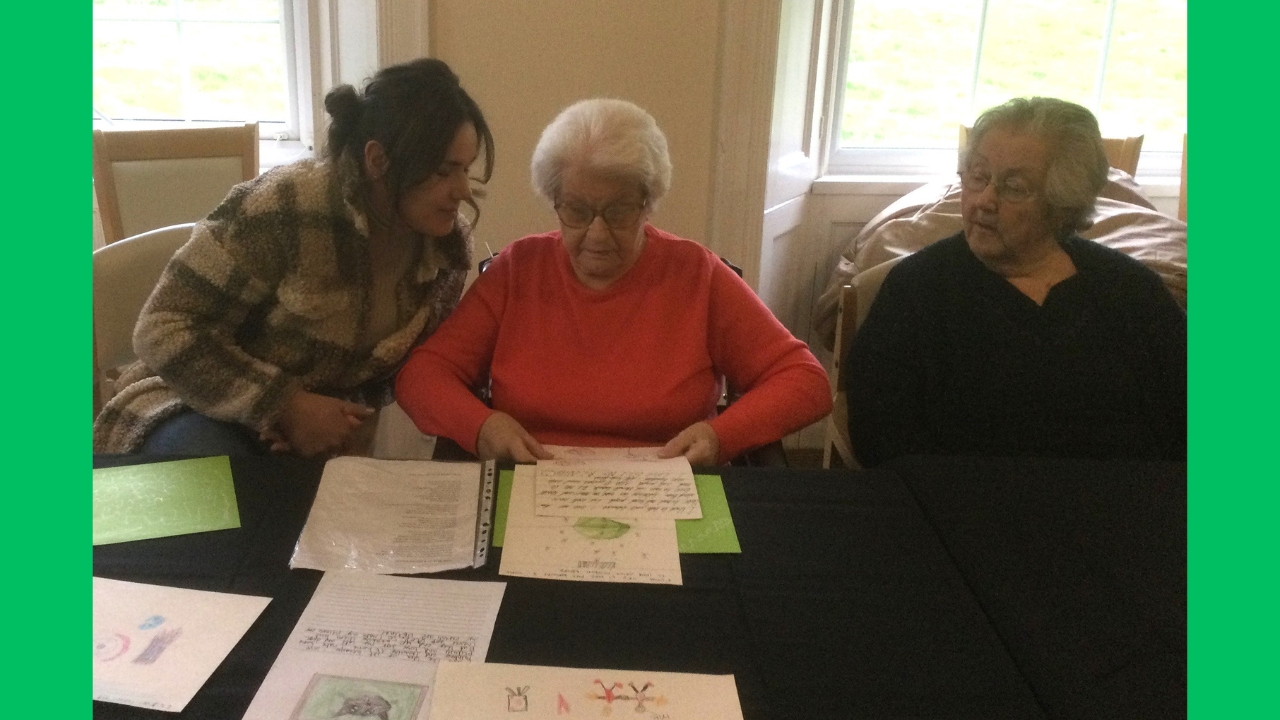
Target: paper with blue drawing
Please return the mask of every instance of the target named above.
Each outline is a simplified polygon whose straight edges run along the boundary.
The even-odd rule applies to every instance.
[[[483,663],[506,585],[501,582],[470,582],[388,576],[343,571],[326,572],[247,710],[244,720],[330,720],[343,717],[375,717],[390,720],[426,720],[438,665],[454,663]]]
[[[93,582],[93,699],[172,712],[183,709],[270,602],[270,598],[236,595],[134,583],[94,577]]]
[[[743,720],[734,676],[624,670],[585,669],[488,663],[480,665],[449,664],[441,666],[437,675],[431,713],[432,720],[490,720],[494,718],[515,717],[524,720],[559,720],[566,717],[592,718],[613,717],[640,720]]]

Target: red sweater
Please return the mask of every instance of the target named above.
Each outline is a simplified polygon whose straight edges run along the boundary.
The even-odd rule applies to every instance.
[[[396,382],[396,400],[424,433],[450,437],[473,453],[480,427],[494,410],[506,412],[542,443],[584,446],[663,445],[695,421],[708,420],[719,438],[721,462],[751,448],[771,442],[822,418],[832,409],[827,375],[805,345],[792,336],[732,270],[701,245],[646,226],[647,244],[634,268],[603,291],[590,290],[577,280],[558,232],[526,237],[508,246],[476,281],[444,324],[410,355]],[[717,418],[720,374],[743,396]],[[487,370],[491,382],[493,411],[470,392],[482,382]]]

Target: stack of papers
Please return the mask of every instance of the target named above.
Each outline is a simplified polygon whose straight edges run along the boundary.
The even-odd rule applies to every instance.
[[[656,460],[656,448],[628,449],[549,448],[557,459],[515,469],[507,515],[501,571],[505,575],[568,580],[672,584],[682,584],[675,519],[701,519],[702,514],[692,470],[684,457]]]
[[[244,720],[328,720],[349,716],[407,720],[426,718],[437,668],[442,663],[483,663],[506,584],[395,577],[351,572],[328,572],[322,580],[249,707]]]

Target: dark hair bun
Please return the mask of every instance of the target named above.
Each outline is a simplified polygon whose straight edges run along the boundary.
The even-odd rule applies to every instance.
[[[345,147],[357,133],[361,122],[362,108],[362,101],[353,86],[345,84],[334,88],[325,95],[324,105],[332,120],[329,132],[329,143],[336,147]]]

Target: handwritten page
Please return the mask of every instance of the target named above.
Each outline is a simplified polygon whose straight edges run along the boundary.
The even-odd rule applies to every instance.
[[[97,545],[241,527],[229,460],[225,455],[185,460],[95,469],[93,473],[93,544]]]
[[[506,583],[496,582],[470,582],[384,576],[344,571],[326,573],[247,710],[244,720],[331,720],[338,717],[374,717],[401,720],[426,719],[438,664],[484,662]]]
[[[589,718],[612,717],[640,720],[743,720],[734,676],[659,672],[564,668],[502,664],[448,664],[441,667],[437,676],[431,714],[432,720],[488,720],[505,717],[517,717],[523,720],[560,720],[564,718]]]
[[[200,591],[120,581],[93,577],[93,699],[178,713],[186,706],[269,603],[269,598]]]
[[[677,519],[696,519],[702,517],[696,486],[690,465],[684,457],[661,460],[592,460],[558,456],[552,460],[540,460],[537,464],[536,495],[536,511],[538,515],[563,517],[602,516],[646,517]]]
[[[574,518],[538,516],[535,512],[535,467],[517,464],[513,475],[507,513],[503,552],[499,572],[504,575],[582,581],[682,584],[675,521],[661,518],[624,518],[597,516],[587,516]]]
[[[324,570],[352,569],[385,574],[414,574],[471,566],[475,550],[481,466],[475,463],[379,460],[359,457],[341,457],[327,461],[315,499],[290,563],[291,567]]]
[[[657,446],[610,448],[573,446],[545,445],[543,447],[558,460],[578,460],[594,462],[615,461],[640,461],[659,460],[658,454],[662,448]]]

